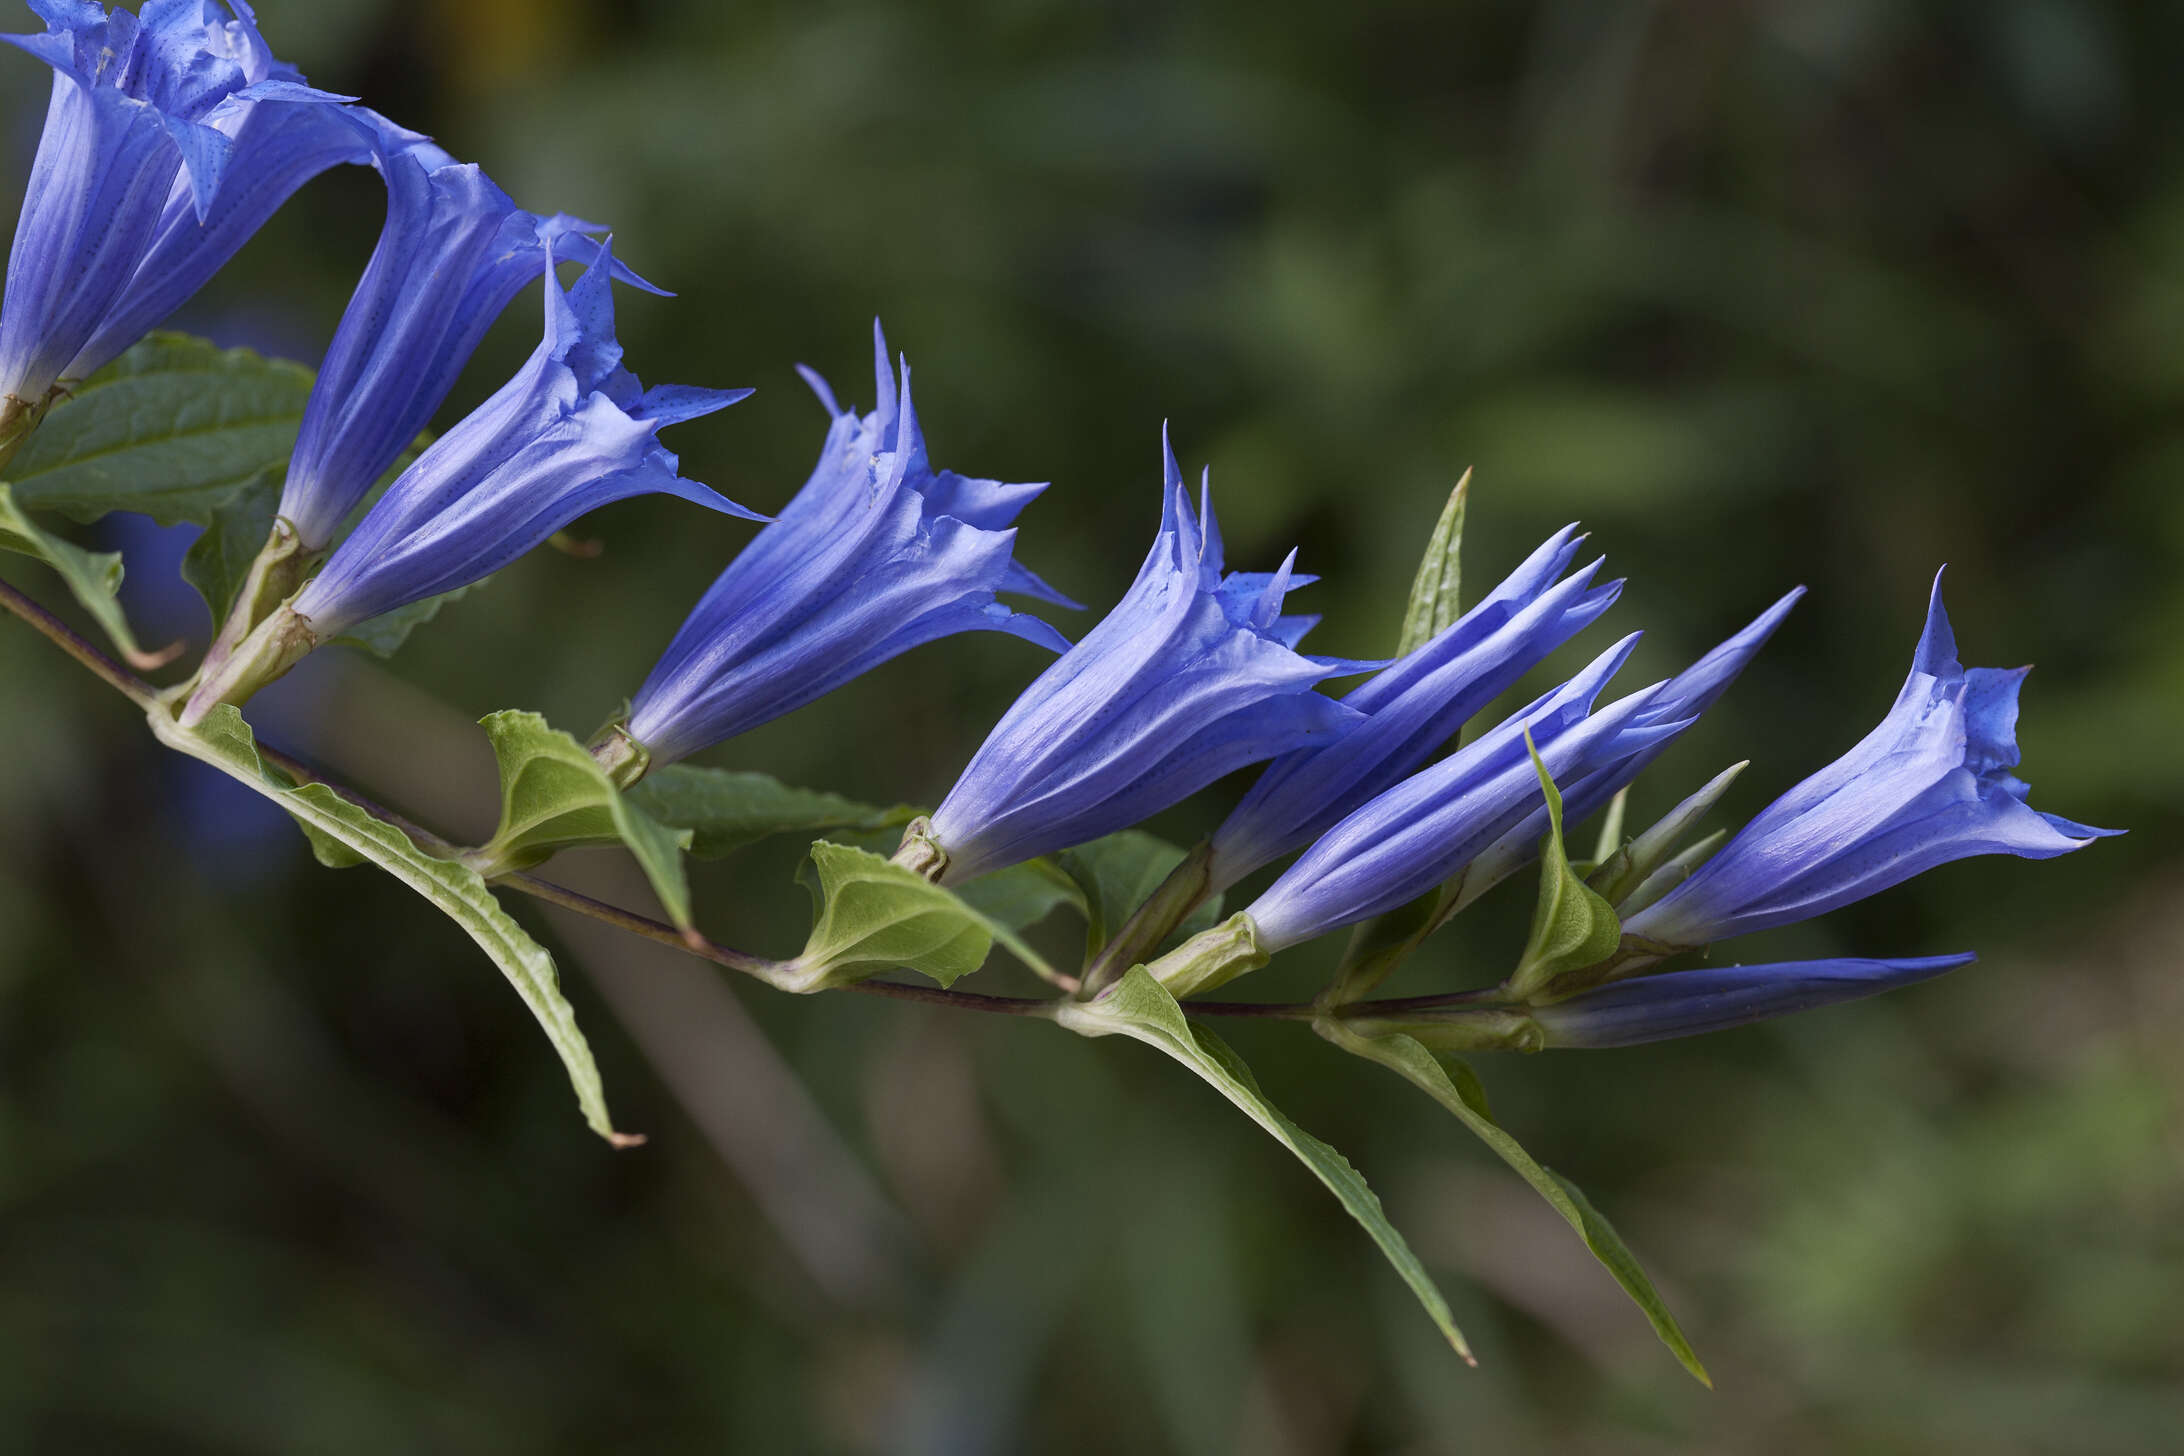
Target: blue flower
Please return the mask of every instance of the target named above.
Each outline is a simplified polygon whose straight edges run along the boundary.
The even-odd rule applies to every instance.
[[[594,263],[565,294],[553,277],[551,252],[544,262],[546,321],[543,343],[506,385],[427,449],[391,486],[294,601],[293,608],[320,641],[401,606],[475,582],[524,554],[580,515],[611,502],[650,492],[666,493],[748,519],[766,519],[677,474],[677,461],[654,438],[660,427],[713,412],[747,396],[749,390],[719,391],[669,385],[646,391],[626,368],[613,332],[610,249],[601,244]]]
[[[2005,853],[2038,860],[2066,853],[2114,831],[2096,829],[2029,808],[2028,785],[2011,774],[2020,757],[2014,738],[2019,688],[2026,671],[1962,668],[1936,576],[1926,627],[1907,680],[1888,716],[1858,747],[1779,798],[1675,889],[1625,923],[1626,941],[1663,950],[1692,946],[1806,919],[1875,893],[1942,863],[1978,854]]]
[[[1960,954],[1896,960],[1836,959],[1743,966],[1710,967],[1635,978],[1594,990],[1562,1003],[1533,1008],[1529,1013],[1549,1048],[1602,1048],[1626,1046],[1721,1030],[1866,997],[1935,977],[1976,960],[1974,954]]]
[[[1532,812],[1540,800],[1539,782],[1524,741],[1528,733],[1549,771],[1558,781],[1575,781],[1599,767],[1662,743],[1688,725],[1688,719],[1664,718],[1655,708],[1661,684],[1593,712],[1592,701],[1636,644],[1636,634],[1615,645],[1572,679],[1462,749],[1378,795],[1327,831],[1246,910],[1261,949],[1268,954],[1398,907],[1445,880]]]
[[[1046,622],[996,602],[1002,590],[1074,607],[1012,558],[1015,516],[1046,487],[979,480],[932,468],[911,399],[908,363],[902,365],[900,399],[877,322],[874,331],[877,408],[863,416],[841,407],[823,379],[804,372],[832,419],[818,465],[795,499],[728,566],[694,609],[636,696],[627,730],[653,763],[671,762],[796,709],[913,647],[960,631],[1006,631],[1061,653],[1069,643]]]
[[[602,228],[565,215],[542,217],[521,209],[475,165],[459,163],[430,140],[361,107],[345,113],[370,141],[372,161],[385,178],[389,203],[383,231],[328,348],[306,407],[279,506],[307,551],[324,550],[350,511],[425,427],[489,327],[526,284],[538,278],[550,247],[561,260],[592,264],[600,245],[585,234]],[[616,276],[650,288],[624,268]]]
[[[1653,721],[1680,720],[1688,724],[1696,719],[1725,693],[1805,592],[1801,586],[1786,594],[1747,626],[1663,685],[1648,714]],[[1563,798],[1563,823],[1573,827],[1601,808],[1661,754],[1673,740],[1673,735],[1599,765],[1579,779],[1556,785]],[[1549,822],[1544,801],[1531,814],[1473,860],[1466,871],[1458,904],[1467,904],[1535,858]]]
[[[1364,715],[1331,744],[1287,754],[1270,764],[1211,838],[1210,889],[1223,890],[1253,870],[1310,841],[1441,751],[1468,720],[1551,652],[1606,611],[1621,590],[1620,582],[1589,590],[1598,561],[1558,583],[1582,542],[1571,526],[1548,540],[1490,594],[1443,632],[1348,693],[1341,701]]]
[[[338,162],[362,160],[363,140],[338,117],[343,98],[312,90],[269,53],[247,4],[218,7],[209,0],[150,0],[139,17],[83,0],[32,0],[47,32],[1,37],[55,68],[48,113],[10,257],[0,328],[0,393],[19,401],[15,413],[41,408],[52,390],[91,373],[127,348],[200,287],[304,181]]]
[[[1361,715],[1314,690],[1316,683],[1361,665],[1301,655],[1292,649],[1315,619],[1280,615],[1286,592],[1309,579],[1292,576],[1293,556],[1276,574],[1223,573],[1223,549],[1208,490],[1196,515],[1172,453],[1166,451],[1162,528],[1136,579],[1116,608],[1034,682],[1005,714],[931,819],[931,835],[947,858],[945,879],[953,883],[1130,826],[1244,766],[1332,739]]]

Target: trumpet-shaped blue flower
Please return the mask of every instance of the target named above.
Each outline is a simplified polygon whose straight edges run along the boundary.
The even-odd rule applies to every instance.
[[[1293,648],[1315,619],[1281,616],[1285,594],[1308,578],[1293,577],[1290,561],[1274,574],[1223,573],[1222,543],[1207,490],[1195,515],[1172,453],[1166,453],[1163,518],[1158,536],[1133,585],[1115,609],[1033,683],[1001,719],[932,818],[931,835],[948,858],[944,877],[950,884],[1135,824],[1233,771],[1279,754],[1329,741],[1361,715],[1314,690],[1317,683],[1361,665],[1300,655]]]
[[[47,27],[43,34],[0,36],[54,68],[50,105],[10,257],[0,328],[0,392],[35,410],[56,386],[82,378],[116,356],[198,289],[304,181],[337,162],[362,160],[364,141],[338,115],[343,98],[312,90],[270,55],[247,4],[216,5],[210,0],[150,0],[140,17],[83,0],[31,0]]]
[[[646,391],[626,368],[613,331],[610,250],[602,243],[593,264],[565,294],[554,277],[551,250],[543,265],[547,321],[542,344],[508,383],[427,449],[389,488],[291,605],[319,641],[401,606],[477,581],[540,544],[576,517],[607,503],[645,493],[662,492],[748,519],[766,519],[677,474],[677,459],[655,439],[660,427],[720,410],[750,393],[665,385]]]
[[[1801,586],[1785,595],[1748,625],[1663,685],[1647,714],[1652,721],[1679,720],[1687,724],[1695,720],[1725,693],[1805,592]],[[1601,808],[1661,754],[1673,740],[1673,735],[1600,765],[1572,783],[1559,783],[1565,826],[1574,826]],[[1535,858],[1549,823],[1545,802],[1474,859],[1466,872],[1461,898],[1468,903]]]
[[[2010,773],[2021,758],[2014,738],[2020,685],[2027,670],[1969,669],[1960,664],[1936,576],[1925,629],[1909,676],[1888,716],[1857,747],[1774,802],[1684,882],[1624,924],[1627,939],[1665,949],[1687,947],[1806,919],[1883,890],[1936,865],[1973,855],[2003,853],[2038,859],[2065,854],[2114,831],[2096,829],[2029,808],[2028,785]]]
[[[1529,1013],[1549,1048],[1605,1048],[1627,1046],[1727,1029],[1793,1013],[1848,1002],[1932,978],[1976,960],[1971,953],[1905,959],[1835,959],[1742,966],[1711,967],[1640,977],[1593,990],[1567,1001],[1536,1008]]]
[[[1615,645],[1572,679],[1447,758],[1403,780],[1357,809],[1324,834],[1247,909],[1260,948],[1269,953],[1398,907],[1448,878],[1540,804],[1540,784],[1524,742],[1527,733],[1556,780],[1572,780],[1665,741],[1688,725],[1688,719],[1664,718],[1655,708],[1660,684],[1593,712],[1592,702],[1635,645],[1636,634]]]
[[[603,228],[566,215],[540,216],[520,208],[474,164],[460,163],[430,140],[361,107],[344,113],[370,141],[372,162],[384,176],[389,200],[385,226],[325,355],[305,410],[278,510],[309,551],[323,550],[350,511],[428,423],[485,333],[526,284],[538,278],[550,248],[561,260],[591,265],[601,246],[586,234]],[[651,288],[624,268],[616,276]]]
[[[795,498],[724,571],[697,605],[637,694],[627,730],[653,763],[670,762],[794,710],[913,647],[959,632],[989,630],[1011,633],[1060,653],[1069,643],[1046,622],[997,602],[1002,590],[1074,607],[1012,558],[1015,516],[1047,487],[977,480],[932,467],[911,398],[909,368],[903,363],[899,396],[880,327],[874,326],[876,408],[865,416],[839,406],[824,380],[806,370],[806,378],[832,418],[819,463]]]
[[[1571,526],[1548,540],[1490,594],[1440,634],[1344,695],[1343,703],[1364,715],[1332,743],[1282,756],[1269,765],[1211,839],[1210,888],[1223,890],[1253,870],[1313,840],[1360,806],[1399,781],[1447,744],[1465,722],[1551,652],[1606,611],[1621,589],[1620,581],[1591,590],[1598,561],[1558,583],[1581,543]]]

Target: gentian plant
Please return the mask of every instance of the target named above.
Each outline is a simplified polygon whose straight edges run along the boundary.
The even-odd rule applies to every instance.
[[[33,0],[44,32],[10,39],[53,70],[53,95],[9,261],[0,339],[0,545],[49,565],[135,668],[152,670],[113,594],[120,570],[41,521],[133,508],[205,528],[185,567],[221,624],[204,658],[155,686],[9,584],[0,603],[132,700],[158,742],[215,767],[286,809],[328,866],[377,865],[456,922],[507,977],[560,1055],[588,1124],[619,1145],[598,1073],[548,955],[499,904],[502,891],[542,897],[793,994],[843,990],[1035,1019],[1086,1037],[1128,1037],[1182,1063],[1300,1158],[1369,1232],[1458,1353],[1470,1356],[1446,1303],[1355,1168],[1280,1112],[1208,1023],[1225,1016],[1287,1020],[1410,1081],[1483,1139],[1569,1222],[1695,1376],[1705,1372],[1665,1304],[1607,1221],[1492,1119],[1458,1053],[1617,1047],[1723,1029],[1903,987],[1967,964],[1970,953],[1698,965],[1713,944],[1820,915],[1968,855],[2053,858],[2109,833],[2030,807],[2014,733],[2024,672],[1962,667],[1937,586],[1908,680],[1876,730],[1733,833],[1697,834],[1745,765],[1724,768],[1645,830],[1623,832],[1631,784],[1722,695],[1786,620],[1795,590],[1681,673],[1603,702],[1637,638],[1627,634],[1493,722],[1481,719],[1611,611],[1620,593],[1565,528],[1465,610],[1458,568],[1468,477],[1429,537],[1391,656],[1367,662],[1305,653],[1295,554],[1267,572],[1229,571],[1207,476],[1194,496],[1163,439],[1157,530],[1140,571],[1072,645],[1051,610],[1075,607],[1021,561],[1017,522],[1045,487],[970,477],[934,465],[909,384],[875,327],[875,407],[860,414],[806,370],[829,421],[812,475],[772,520],[683,477],[658,432],[717,411],[746,392],[639,384],[614,333],[614,282],[644,285],[593,223],[518,206],[472,163],[275,62],[241,0],[151,0],[140,16],[80,0]],[[498,761],[503,820],[485,844],[448,843],[257,741],[241,712],[254,693],[322,644],[390,649],[434,611],[599,505],[649,494],[763,522],[687,615],[631,700],[581,740],[520,709],[483,720]],[[974,632],[1015,636],[1051,653],[930,810],[876,807],[689,759],[820,698],[909,650]],[[371,165],[386,183],[386,225],[316,373],[152,329],[309,178],[337,163]],[[780,959],[729,948],[699,929],[683,861],[796,832],[809,836],[813,923],[803,946]],[[1451,918],[1527,866],[1538,880],[1531,931],[1495,980],[1454,986],[1428,944]],[[435,438],[424,434],[488,326],[527,290],[544,304],[539,347],[489,399]],[[590,900],[534,872],[567,847],[623,845],[655,888],[665,918]],[[1290,950],[1341,936],[1328,985],[1309,1002],[1223,1001],[1206,996]],[[1144,824],[1247,770],[1230,811],[1198,845],[1169,844]],[[1000,947],[1044,984],[1034,996],[954,990]],[[1057,962],[1029,931],[1061,908],[1083,921],[1083,960]],[[1605,816],[1593,855],[1573,858],[1565,835],[1590,815]],[[1428,988],[1397,1000],[1375,994],[1398,971]],[[292,402],[283,427],[263,426],[265,399]],[[75,468],[92,441],[103,468]]]

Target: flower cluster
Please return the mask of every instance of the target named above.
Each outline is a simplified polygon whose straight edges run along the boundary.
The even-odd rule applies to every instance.
[[[1543,882],[1531,948],[1501,987],[1406,1001],[1395,1018],[1351,1002],[1359,950],[1314,1014],[1346,1019],[1349,1035],[1411,1034],[1438,1046],[1606,1047],[1693,1033],[1852,998],[1942,973],[1969,956],[1659,969],[1678,954],[1822,914],[1966,855],[2052,858],[2110,833],[2030,808],[2014,736],[2023,672],[1961,666],[1937,583],[1909,678],[1883,722],[1847,755],[1783,795],[1733,837],[1685,841],[1737,771],[1725,772],[1641,835],[1608,834],[1598,863],[1572,864],[1563,830],[1610,805],[1729,688],[1797,602],[1794,590],[1681,673],[1603,704],[1600,696],[1637,644],[1633,633],[1458,747],[1466,727],[1616,605],[1623,582],[1597,583],[1574,526],[1554,534],[1469,610],[1391,662],[1312,656],[1299,647],[1316,618],[1286,614],[1296,554],[1270,572],[1229,571],[1207,474],[1194,498],[1164,437],[1159,530],[1119,603],[1076,642],[1001,597],[1075,607],[1017,559],[1017,519],[1046,486],[967,477],[932,464],[904,361],[894,365],[875,323],[875,406],[860,414],[805,370],[829,420],[816,468],[773,520],[682,476],[659,431],[731,405],[749,391],[641,385],[616,339],[614,283],[660,292],[618,262],[604,226],[520,206],[476,167],[349,98],[316,90],[271,54],[243,0],[149,0],[140,16],[83,0],[31,0],[45,31],[6,39],[53,69],[52,97],[8,267],[0,326],[0,464],[54,403],[188,299],[306,180],[337,164],[370,165],[385,183],[386,222],[315,377],[268,538],[194,680],[161,700],[182,730],[247,697],[323,642],[496,573],[595,506],[646,493],[766,523],[696,604],[629,704],[575,764],[609,802],[645,774],[794,711],[909,650],[959,633],[1005,632],[1058,654],[1002,715],[930,816],[912,822],[886,875],[929,903],[964,882],[1131,828],[1244,769],[1264,766],[1224,820],[1104,942],[1076,989],[1091,1000],[1137,963],[1178,997],[1220,985],[1281,951],[1349,926],[1373,956],[1406,955],[1449,915],[1535,859]],[[499,390],[404,464],[491,324],[529,288],[543,300],[541,343]],[[1192,912],[1279,864],[1240,912],[1165,954],[1159,949]]]

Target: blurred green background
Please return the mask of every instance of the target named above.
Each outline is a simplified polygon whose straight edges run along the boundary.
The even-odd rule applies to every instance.
[[[1741,816],[1861,736],[1899,684],[1938,563],[1969,661],[2035,663],[2021,736],[2039,805],[2133,833],[2062,861],[1964,863],[1737,955],[1983,953],[1981,965],[1895,997],[1690,1043],[1480,1064],[1504,1121],[1615,1218],[1677,1307],[1720,1388],[1693,1385],[1552,1214],[1423,1098],[1289,1026],[1236,1028],[1275,1099],[1360,1162],[1441,1280],[1482,1361],[1460,1366],[1338,1206],[1270,1141],[1153,1053],[1010,1021],[725,984],[696,962],[540,917],[640,1152],[612,1154],[581,1128],[557,1064],[492,968],[390,880],[318,869],[295,833],[153,749],[124,706],[24,629],[0,636],[0,1441],[12,1449],[191,1451],[2158,1452],[2184,1430],[2184,865],[2174,721],[2184,706],[2184,10],[2043,0],[1795,3],[963,4],[261,0],[280,53],[483,164],[527,205],[612,220],[622,254],[679,298],[624,297],[621,336],[647,380],[760,387],[753,401],[670,435],[690,474],[764,509],[807,472],[825,421],[788,368],[801,359],[866,404],[869,319],[912,357],[935,460],[972,473],[1057,482],[1025,520],[1024,559],[1099,610],[1124,587],[1157,518],[1157,428],[1170,419],[1187,469],[1210,460],[1235,565],[1264,568],[1300,544],[1325,652],[1386,651],[1417,550],[1456,474],[1477,467],[1466,567],[1481,584],[1571,518],[1632,582],[1618,610],[1556,663],[1645,625],[1632,685],[1669,672],[1797,581],[1813,591],[1742,685],[1640,785],[1640,819],[1742,756]],[[476,832],[493,793],[477,715],[524,705],[583,735],[625,696],[748,526],[650,499],[590,519],[597,560],[541,552],[445,614],[392,666],[322,665],[253,715],[276,737],[429,819]],[[988,636],[931,647],[705,759],[884,800],[935,798],[1040,655]],[[312,185],[177,323],[314,361],[379,227],[378,183],[354,170]],[[768,846],[699,874],[700,916],[720,940],[783,954],[802,933],[795,846]],[[1520,944],[1530,884],[1512,883],[1403,974],[1398,994],[1489,981]],[[130,549],[140,618],[204,637],[163,541],[107,523]],[[4,57],[9,196],[35,142],[43,68]],[[487,344],[447,415],[482,397],[536,338],[526,299]],[[1267,996],[1309,996],[1327,960],[1309,952],[1258,977]],[[624,894],[630,871],[602,853],[555,871]],[[1215,821],[1231,783],[1160,824],[1180,839]]]

